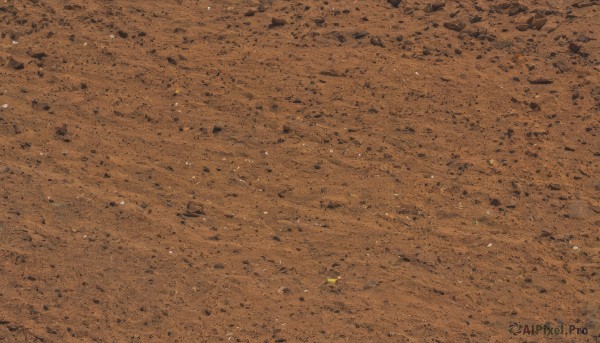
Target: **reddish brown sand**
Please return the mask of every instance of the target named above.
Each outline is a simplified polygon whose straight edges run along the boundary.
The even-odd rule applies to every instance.
[[[517,4],[481,0],[445,2],[445,6],[408,0],[396,6],[384,0],[288,1],[128,0],[3,0],[0,4],[0,108],[0,342],[412,342],[599,341],[600,329],[600,4],[597,0],[527,1]],[[507,330],[511,324],[575,325],[588,335],[514,336]]]

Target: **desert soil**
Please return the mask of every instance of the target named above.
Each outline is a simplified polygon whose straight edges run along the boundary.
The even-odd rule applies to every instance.
[[[486,0],[434,2],[370,0],[289,1],[129,0],[3,0],[0,9],[0,342],[412,342],[599,341],[600,329],[600,2],[592,0],[500,2]],[[514,322],[522,324],[575,325],[589,334],[548,338],[510,335],[508,328]]]

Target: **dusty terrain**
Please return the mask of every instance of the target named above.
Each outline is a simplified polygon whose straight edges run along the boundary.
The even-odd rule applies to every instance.
[[[596,0],[499,2],[486,0],[433,2],[371,0],[303,1],[114,0],[2,0],[0,6],[0,342],[452,342],[561,341],[598,342],[600,331],[600,3]],[[553,337],[513,335],[507,329],[512,324],[576,325],[588,334]]]

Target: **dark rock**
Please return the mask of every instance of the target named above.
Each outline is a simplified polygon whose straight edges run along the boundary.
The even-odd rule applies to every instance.
[[[123,38],[127,38],[128,37],[128,33],[124,31],[121,30],[119,31],[118,32],[119,37]]]
[[[438,11],[444,9],[445,5],[445,3],[441,2],[435,2],[437,3],[432,3],[428,4],[425,8],[425,12],[429,13],[432,12]]]
[[[252,9],[248,10],[245,14],[245,16],[250,17],[255,15],[256,11]]]
[[[187,204],[185,213],[183,215],[187,217],[198,217],[201,215],[205,214],[204,209],[204,205],[201,203],[193,201],[191,201]]]
[[[213,130],[212,129],[213,134],[216,134],[222,131],[223,129],[223,127],[219,125],[214,125]]]
[[[447,22],[443,24],[444,27],[450,30],[456,31],[458,32],[462,31],[465,27],[465,25],[463,22],[457,21],[453,21],[455,22]]]
[[[517,3],[513,3],[509,8],[509,12],[507,13],[511,16],[514,16],[518,14],[527,12],[528,10],[528,8],[524,5]]]
[[[273,18],[272,17],[271,25],[270,23],[269,28],[279,27],[283,26],[287,24],[287,22],[285,19]]]
[[[392,6],[397,8],[397,6],[398,8],[401,2],[401,0],[388,0],[387,2],[391,4]]]
[[[342,206],[342,204],[332,201],[330,201],[324,206],[328,209],[336,209]]]
[[[55,133],[60,136],[64,136],[68,134],[67,126],[65,123],[64,125],[55,129]]]
[[[32,100],[32,107],[36,110],[43,110],[47,111],[50,110],[50,106],[46,103],[42,103],[37,101],[38,100]]]
[[[380,37],[371,37],[370,42],[372,45],[381,47],[385,47],[385,46]]]
[[[30,55],[31,57],[36,59],[41,60],[49,55],[47,55],[47,54],[43,52],[38,52],[40,53],[33,53]]]
[[[66,10],[79,10],[83,8],[83,6],[78,4],[65,4],[63,8]]]
[[[528,82],[531,84],[535,84],[539,85],[544,84],[542,85],[552,84],[553,82],[554,81],[546,78],[535,78],[533,79],[528,79]]]
[[[324,70],[326,71],[321,71],[320,74],[322,75],[336,77],[343,76],[340,73],[334,70]]]
[[[547,19],[543,16],[539,16],[537,15],[533,17],[531,17],[528,21],[528,23],[532,29],[541,30],[546,23],[547,23]]]
[[[569,50],[574,53],[579,53],[581,50],[582,46],[573,42],[572,41],[569,45]]]
[[[358,31],[353,33],[352,32],[351,36],[356,39],[360,39],[365,37],[369,35],[370,34],[366,31]]]
[[[583,8],[599,4],[597,2],[592,0],[593,1],[583,1],[574,3],[572,6],[576,8]]]
[[[21,70],[25,68],[24,63],[18,61],[11,57],[10,56],[8,63],[8,67],[17,70]]]
[[[473,17],[470,22],[474,24],[475,23],[481,22],[483,18],[481,16],[477,15]]]

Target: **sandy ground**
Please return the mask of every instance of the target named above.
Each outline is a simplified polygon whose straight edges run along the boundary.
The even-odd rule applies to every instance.
[[[596,342],[600,340],[600,2],[593,0],[499,2],[482,0],[435,2],[370,0],[304,1],[112,0],[2,0],[0,8],[0,342],[8,342]],[[587,334],[543,337],[509,333],[510,324],[584,327]]]

